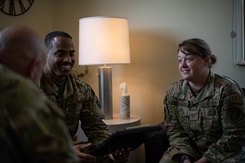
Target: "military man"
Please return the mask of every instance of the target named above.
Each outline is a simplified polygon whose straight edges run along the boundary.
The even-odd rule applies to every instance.
[[[69,132],[74,141],[76,140],[76,134],[78,130],[79,124],[79,120],[81,123],[81,127],[88,138],[88,141],[93,143],[87,147],[87,149],[93,146],[106,139],[110,134],[105,123],[102,121],[103,115],[99,105],[98,99],[95,94],[92,88],[87,84],[71,73],[73,67],[75,62],[75,52],[72,37],[65,32],[61,31],[55,31],[49,33],[45,38],[45,44],[48,50],[47,57],[47,62],[44,68],[43,73],[39,86],[47,97],[60,108],[65,115],[64,120],[69,129]],[[115,161],[124,161],[128,158],[129,151],[123,149],[122,151],[118,151],[112,152],[114,157]],[[86,160],[89,158],[93,159],[94,157],[85,152],[81,145],[76,145],[76,152],[82,160]]]
[[[40,79],[45,62],[45,56],[46,50],[41,40],[37,35],[37,34],[27,27],[23,26],[12,26],[5,29],[0,32],[0,116],[0,162],[5,163],[51,162],[74,163],[78,163],[79,161],[72,144],[72,141],[67,132],[67,128],[63,123],[63,113],[54,106],[46,97],[42,95],[40,91],[36,86],[37,82]]]

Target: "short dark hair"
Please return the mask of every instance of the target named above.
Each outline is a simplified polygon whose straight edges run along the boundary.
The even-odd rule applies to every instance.
[[[53,47],[52,46],[51,41],[56,37],[60,36],[68,38],[72,38],[71,39],[73,38],[67,33],[62,31],[55,31],[48,33],[45,38],[45,42],[44,42],[46,47],[49,48]]]
[[[191,54],[194,55],[202,56],[200,57],[205,58],[206,56],[210,56],[211,60],[211,65],[217,62],[217,57],[213,54],[211,54],[211,51],[209,46],[204,40],[197,38],[191,38],[193,39],[189,39],[185,40],[178,45],[178,51],[180,51],[185,54],[187,55]]]

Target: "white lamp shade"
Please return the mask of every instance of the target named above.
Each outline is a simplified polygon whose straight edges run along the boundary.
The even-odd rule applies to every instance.
[[[128,20],[124,18],[112,17],[86,17],[88,18],[83,18],[79,20],[79,65],[92,65],[113,64],[117,64],[130,63],[130,58],[129,37],[128,24]]]

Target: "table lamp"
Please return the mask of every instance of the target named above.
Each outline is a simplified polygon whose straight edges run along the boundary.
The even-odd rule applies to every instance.
[[[80,18],[79,22],[79,65],[102,65],[98,69],[99,91],[99,97],[101,105],[102,110],[104,114],[104,119],[113,119],[112,94],[112,67],[106,65],[119,64],[126,64],[130,63],[129,33],[128,28],[128,19],[124,18],[116,17],[110,17],[97,16],[93,17]]]

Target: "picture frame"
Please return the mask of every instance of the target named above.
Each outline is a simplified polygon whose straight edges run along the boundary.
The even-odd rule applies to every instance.
[[[245,0],[234,0],[234,19],[235,31],[233,34],[233,38],[235,38],[235,51],[236,57],[235,61],[237,65],[241,66],[245,66],[245,45],[244,47],[245,39],[245,25],[244,27],[245,19],[245,9],[244,4],[245,6]],[[232,37],[232,34],[231,35]]]

